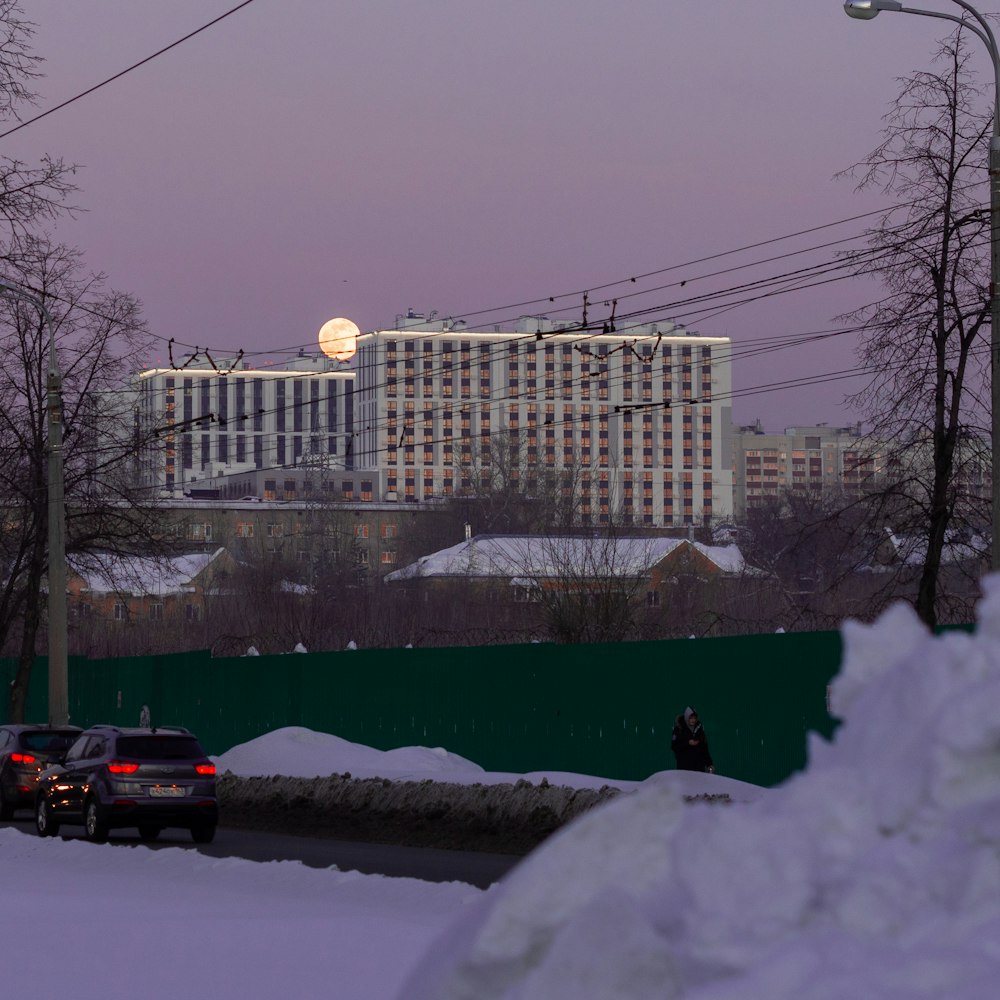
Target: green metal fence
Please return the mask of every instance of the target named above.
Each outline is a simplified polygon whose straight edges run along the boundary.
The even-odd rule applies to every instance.
[[[511,646],[352,651],[260,657],[213,658],[206,652],[101,660],[69,658],[71,722],[84,727],[98,722],[138,725],[142,705],[149,705],[154,723],[185,725],[198,734],[209,753],[217,754],[278,727],[303,726],[381,749],[415,745],[446,748],[495,771],[561,770],[633,780],[674,766],[668,743],[674,717],[691,703],[702,715],[719,773],[770,786],[804,766],[808,731],[830,736],[835,725],[827,710],[827,689],[840,664],[841,640],[836,631],[577,646],[541,644]],[[47,718],[46,660],[38,658],[28,696],[29,719]],[[0,680],[13,679],[14,663],[0,660]]]

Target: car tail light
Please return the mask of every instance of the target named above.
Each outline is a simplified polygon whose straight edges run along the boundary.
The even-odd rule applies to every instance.
[[[108,771],[114,774],[131,774],[136,772],[140,766],[138,763],[130,762],[112,761],[107,764]]]
[[[11,761],[19,763],[32,764],[36,763],[36,757],[30,754],[12,753],[10,757]]]
[[[216,771],[216,768],[214,764],[208,763],[210,764],[199,764],[194,766],[197,774],[206,776],[211,775],[215,775]]]

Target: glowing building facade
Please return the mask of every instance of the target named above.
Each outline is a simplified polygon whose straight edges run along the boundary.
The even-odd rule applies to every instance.
[[[690,335],[668,323],[641,326],[614,333],[582,333],[540,317],[522,319],[509,331],[477,332],[446,321],[431,324],[412,314],[397,321],[398,329],[364,335],[358,340],[354,449],[357,468],[371,473],[383,498],[409,502],[477,493],[516,481],[523,493],[571,498],[579,521],[598,524],[611,521],[659,526],[698,524],[733,515],[730,339]]]

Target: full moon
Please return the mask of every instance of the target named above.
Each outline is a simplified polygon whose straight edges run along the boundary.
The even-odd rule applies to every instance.
[[[360,334],[358,326],[350,320],[345,318],[335,318],[326,322],[321,328],[318,335],[319,346],[323,353],[330,358],[341,361],[349,360],[356,353],[357,345],[357,339]]]

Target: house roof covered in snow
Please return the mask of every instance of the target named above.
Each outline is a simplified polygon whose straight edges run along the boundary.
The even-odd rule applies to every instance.
[[[736,546],[711,546],[678,538],[640,536],[611,538],[584,536],[480,535],[424,557],[384,577],[387,582],[434,578],[463,577],[530,579],[556,579],[567,576],[603,578],[608,576],[631,577],[645,576],[665,558],[687,547],[711,562],[725,575],[738,574],[746,568],[742,555]]]
[[[223,555],[226,549],[220,548],[212,552],[203,552],[160,558],[141,556],[127,556],[106,552],[97,552],[69,556],[70,571],[84,582],[85,590],[92,594],[130,594],[134,596],[162,596],[190,591],[193,587],[195,578]]]
[[[915,567],[922,565],[926,557],[929,542],[925,536],[907,535],[899,535],[886,527],[885,534],[885,542],[881,554],[881,561]],[[966,562],[974,562],[984,559],[989,549],[989,542],[981,536],[975,535],[967,537],[952,533],[945,539],[941,554],[941,561],[944,566]]]

